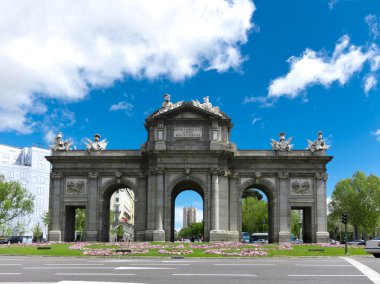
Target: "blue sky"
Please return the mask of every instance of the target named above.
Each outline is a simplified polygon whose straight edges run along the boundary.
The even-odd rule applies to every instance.
[[[323,131],[324,137],[332,146],[327,153],[335,157],[328,167],[328,197],[339,179],[349,177],[357,170],[380,175],[380,88],[378,84],[380,71],[380,2],[371,0],[281,1],[268,0],[204,1],[149,1],[92,1],[56,3],[21,1],[16,5],[10,0],[0,3],[0,143],[22,147],[33,145],[47,146],[57,131],[62,131],[65,138],[72,138],[78,149],[84,149],[83,138],[99,133],[109,141],[108,149],[138,149],[146,139],[144,118],[160,106],[165,93],[170,93],[173,101],[201,99],[206,95],[233,119],[234,126],[230,139],[241,149],[270,149],[270,138],[277,139],[279,132],[284,131],[287,137],[293,137],[294,149],[306,149],[306,139],[314,140],[319,130]],[[189,205],[190,198],[183,198],[178,206]]]

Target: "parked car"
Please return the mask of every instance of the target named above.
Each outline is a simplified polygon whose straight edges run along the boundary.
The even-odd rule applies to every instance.
[[[366,241],[364,240],[351,240],[353,241],[348,241],[347,244],[350,245],[366,245]]]
[[[336,244],[336,245],[340,244],[340,242],[333,239],[330,239],[330,244]]]
[[[0,244],[9,244],[18,243],[22,243],[22,237],[20,236],[14,236],[10,237],[6,239],[0,241]]]
[[[242,243],[249,243],[250,241],[250,234],[247,232],[242,232]]]
[[[365,251],[368,253],[372,253],[376,258],[380,258],[380,235],[372,240],[368,240],[366,243]]]

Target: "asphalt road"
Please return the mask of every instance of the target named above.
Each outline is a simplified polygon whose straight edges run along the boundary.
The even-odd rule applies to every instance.
[[[146,259],[136,258],[132,259],[112,258],[43,257],[30,257],[0,256],[0,283],[58,283],[62,284],[71,283],[131,283],[225,283],[319,283],[373,283],[380,284],[380,260],[370,256],[363,257],[295,258],[265,258],[243,259],[180,259],[162,258]]]

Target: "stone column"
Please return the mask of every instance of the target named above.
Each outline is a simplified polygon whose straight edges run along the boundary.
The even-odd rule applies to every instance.
[[[97,206],[98,192],[98,178],[99,174],[96,172],[89,172],[88,177],[87,196],[88,196],[86,212],[86,230],[85,241],[99,241],[98,234],[98,214],[97,216],[98,210]]]
[[[155,229],[153,233],[153,241],[165,241],[165,232],[163,229],[163,225],[164,203],[164,170],[162,169],[157,169],[156,174],[157,172],[156,178],[157,176],[156,187],[156,217],[155,215],[156,224]]]
[[[317,230],[316,235],[316,241],[319,243],[324,243],[329,241],[329,234],[327,231],[327,219],[326,196],[326,189],[327,173],[316,173],[315,175],[316,187],[315,185],[316,191],[316,202],[315,206],[316,214],[316,226]]]
[[[146,192],[147,188],[146,175],[142,173],[141,173],[137,179],[136,189],[135,196],[135,231],[134,238],[135,236],[135,241],[145,241],[146,239],[145,234],[147,215],[146,201],[147,197]]]
[[[237,242],[239,241],[238,217],[238,201],[239,197],[238,190],[238,175],[239,174],[235,173],[229,176],[229,229],[230,241]]]
[[[212,194],[211,192],[212,200],[212,219],[210,235],[210,241],[229,241],[228,220],[229,216],[228,199],[228,179],[229,171],[217,169],[211,171],[212,179]]]
[[[148,173],[147,180],[147,193],[146,198],[147,202],[146,209],[146,216],[147,227],[145,233],[145,237],[146,241],[153,241],[153,232],[156,228],[156,222],[155,218],[156,212],[156,180],[157,182],[156,176],[156,172],[154,169],[150,169]]]
[[[50,176],[51,180],[50,189],[49,212],[51,216],[51,223],[48,234],[48,240],[51,241],[58,241],[58,242],[62,241],[62,213],[61,198],[61,194],[64,190],[64,186],[62,181],[63,175],[61,172],[52,172]]]
[[[211,230],[214,231],[218,231],[219,229],[219,180],[218,171],[214,169],[214,170],[211,171],[211,184],[212,182],[211,198],[212,202],[211,206]]]
[[[290,217],[291,213],[289,205],[289,201],[290,189],[289,173],[285,172],[280,172],[282,173],[278,173],[279,181],[279,215],[278,213],[279,219],[279,242],[289,242],[290,238]]]

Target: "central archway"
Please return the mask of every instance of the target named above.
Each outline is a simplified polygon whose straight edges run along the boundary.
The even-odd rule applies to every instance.
[[[205,219],[206,204],[205,203],[205,193],[201,185],[197,182],[196,181],[187,179],[188,180],[182,180],[175,184],[171,191],[171,199],[170,197],[171,202],[170,206],[171,210],[171,217],[170,236],[169,240],[173,242],[175,239],[175,202],[178,195],[185,191],[194,191],[200,195],[202,199],[204,212],[203,213],[203,220],[204,224],[203,231],[203,238],[205,239],[207,238],[205,232],[206,232]]]

